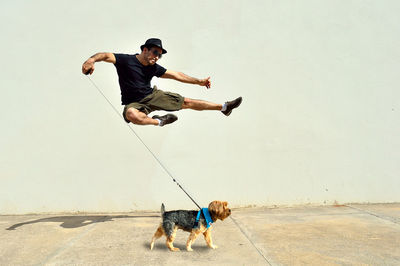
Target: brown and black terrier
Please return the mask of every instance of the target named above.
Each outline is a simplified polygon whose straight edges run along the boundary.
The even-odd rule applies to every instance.
[[[202,209],[201,211],[189,210],[175,210],[166,212],[163,203],[161,207],[161,213],[162,221],[155,233],[150,244],[150,249],[153,249],[155,240],[164,235],[167,237],[166,244],[171,251],[179,251],[179,248],[176,248],[172,245],[176,235],[177,229],[181,229],[190,233],[186,246],[187,251],[193,251],[191,246],[197,237],[202,233],[208,246],[216,250],[217,246],[213,244],[211,234],[211,223],[217,221],[217,219],[223,220],[231,214],[231,210],[227,207],[228,203],[220,201],[214,201],[209,204],[208,209]]]

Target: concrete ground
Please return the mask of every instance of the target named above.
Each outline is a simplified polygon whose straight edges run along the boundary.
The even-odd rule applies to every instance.
[[[232,216],[223,222],[219,221],[214,224],[213,235],[214,242],[219,248],[215,250],[209,249],[201,237],[193,245],[194,252],[186,252],[185,244],[188,233],[179,230],[174,245],[181,248],[181,252],[170,252],[165,245],[165,237],[157,241],[153,251],[149,249],[150,240],[160,221],[159,213],[93,214],[0,216],[0,265],[185,265],[189,264],[194,265],[400,265],[400,204],[375,204],[371,205],[359,205],[283,208],[253,208],[233,210]]]

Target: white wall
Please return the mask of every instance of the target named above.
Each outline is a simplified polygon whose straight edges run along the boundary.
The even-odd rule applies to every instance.
[[[174,91],[188,97],[220,102],[243,96],[243,105],[228,118],[216,112],[179,111],[179,121],[163,128],[134,126],[135,130],[188,191],[202,206],[215,199],[228,200],[232,206],[259,205],[325,204],[351,202],[400,202],[400,118],[399,70],[400,66],[400,1],[311,1],[48,1],[6,1],[0,3],[1,59],[0,68],[0,213],[157,210],[163,201],[168,208],[195,208],[92,85],[80,72],[83,61],[99,51],[135,53],[148,37],[160,37],[169,53],[158,62],[165,67],[202,78],[210,75],[213,83],[211,89],[156,78],[152,81],[163,89]],[[116,107],[122,110],[116,72],[113,65],[99,62],[92,78]]]

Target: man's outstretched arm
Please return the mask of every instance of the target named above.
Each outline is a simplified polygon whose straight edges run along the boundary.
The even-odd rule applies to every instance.
[[[173,79],[178,81],[186,83],[195,84],[202,86],[207,86],[205,87],[210,88],[211,86],[211,82],[210,77],[203,79],[199,79],[192,77],[189,76],[181,72],[171,71],[173,70],[167,70],[164,75],[161,76],[161,78]]]
[[[92,56],[83,63],[82,68],[82,73],[85,74],[92,74],[94,71],[94,63],[97,62],[103,61],[115,64],[116,63],[116,59],[114,54],[112,53],[96,53],[96,54]]]

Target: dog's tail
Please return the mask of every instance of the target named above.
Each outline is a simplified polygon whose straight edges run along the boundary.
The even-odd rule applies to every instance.
[[[165,207],[163,203],[162,202],[161,209],[161,216],[162,218],[165,212]]]

